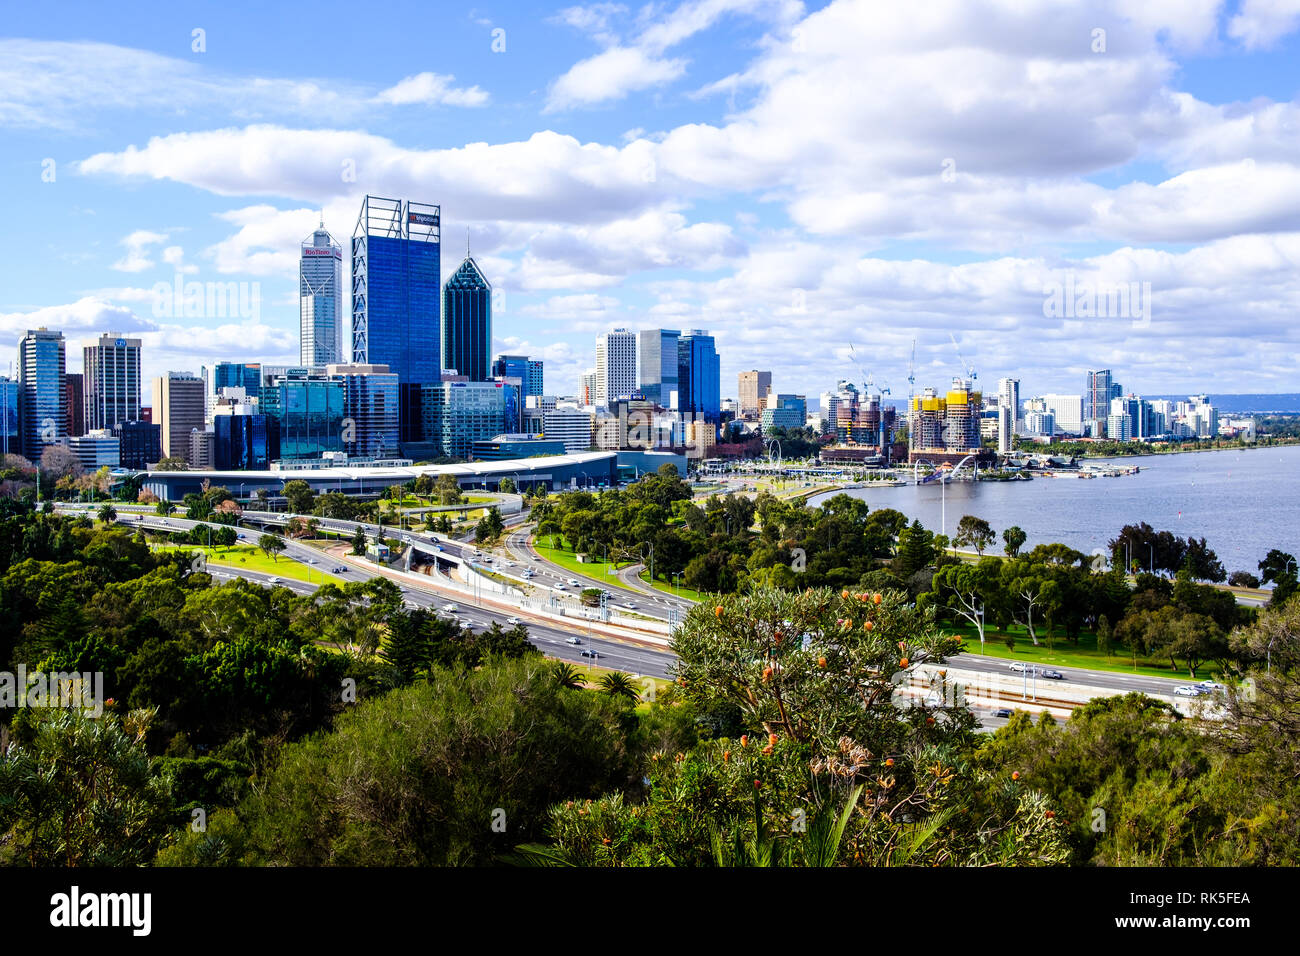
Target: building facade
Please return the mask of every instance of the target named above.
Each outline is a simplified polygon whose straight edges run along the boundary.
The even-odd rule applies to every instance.
[[[138,420],[137,422],[121,422],[114,426],[114,434],[118,440],[121,467],[142,470],[160,461],[162,457],[161,425]]]
[[[721,419],[720,362],[713,336],[702,330],[686,330],[678,339],[678,411],[716,425]]]
[[[0,376],[0,455],[20,455],[22,451],[22,435],[20,411],[20,387],[18,382],[5,376]]]
[[[385,366],[332,365],[327,367],[328,377],[342,384],[342,450],[350,457],[384,459],[397,457],[400,450],[400,431],[398,410],[399,378]]]
[[[596,353],[595,406],[606,407],[610,401],[631,396],[637,391],[638,381],[637,352],[637,334],[624,329],[615,329],[597,336]]]
[[[399,379],[399,429],[401,443],[426,441],[421,401],[423,387],[439,385],[443,366],[441,353],[440,208],[435,205],[365,196],[352,241],[352,364],[386,365]]]
[[[637,332],[637,343],[638,389],[647,400],[663,408],[672,409],[676,408],[677,393],[679,389],[678,372],[679,361],[678,350],[679,330],[651,329]]]
[[[179,458],[189,463],[189,433],[196,428],[202,429],[205,425],[206,398],[203,379],[188,372],[169,372],[166,376],[156,377],[153,381],[153,401],[161,431],[163,458]]]
[[[140,339],[131,339],[116,335],[105,334],[83,346],[83,379],[85,410],[85,427],[89,431],[111,429],[119,422],[138,421],[141,414]]]
[[[343,283],[342,248],[325,228],[322,221],[319,228],[301,244],[299,270],[300,329],[300,362],[304,365],[319,365],[342,362],[350,348],[345,342],[344,316],[347,291]]]
[[[22,410],[23,455],[38,463],[45,448],[63,442],[67,436],[66,401],[66,344],[62,333],[41,328],[27,331],[20,340],[18,348],[18,381],[20,385],[20,406]]]
[[[771,390],[772,376],[770,371],[750,370],[739,373],[738,380],[738,409],[740,418],[751,419],[758,417],[760,410],[760,402]],[[825,405],[825,396],[823,396],[823,408]]]
[[[443,325],[442,364],[445,369],[454,369],[473,383],[488,381],[490,377],[490,355],[492,343],[491,298],[491,286],[473,259],[468,256],[446,281],[443,292]]]
[[[69,436],[83,435],[86,431],[84,379],[82,373],[67,373],[65,377],[65,395],[67,430]]]

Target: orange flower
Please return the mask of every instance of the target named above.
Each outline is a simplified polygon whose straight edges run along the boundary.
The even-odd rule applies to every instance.
[[[773,673],[773,669],[770,665],[764,668],[762,674],[762,678],[763,682],[769,682]]]
[[[1018,780],[1020,775],[1018,771],[1013,771],[1012,775],[1011,775],[1013,780]]]
[[[904,668],[908,667],[910,662],[908,658],[905,657],[900,660],[900,667]]]
[[[773,746],[777,743],[778,739],[778,735],[772,732],[769,736],[769,745]]]
[[[730,754],[730,750],[723,751],[723,758],[724,762],[729,762]]]
[[[721,617],[723,613],[723,606],[715,606],[715,617]]]
[[[864,623],[864,630],[868,631],[872,631],[874,628],[874,623],[869,620]]]
[[[747,735],[743,735],[738,739],[742,747],[747,747],[748,739]]]
[[[884,764],[888,767],[892,767],[895,762],[893,758],[887,758]]]
[[[933,717],[927,717],[926,720],[927,725],[932,726],[936,723]]]
[[[824,656],[819,658],[818,662],[820,667],[824,668],[827,667],[827,660]]]
[[[763,783],[758,779],[754,779],[754,785],[755,789],[761,789]]]
[[[877,605],[881,604],[882,600],[882,596],[879,592],[872,595],[872,602]]]
[[[761,753],[765,755],[769,755],[773,752],[773,748],[770,744],[769,746],[762,749]]]
[[[841,596],[844,599],[848,599],[850,595],[847,589],[842,591]]]
[[[1054,811],[1048,809],[1045,813],[1045,817],[1049,819],[1054,819],[1055,815]]]
[[[604,843],[602,844],[608,846],[611,842],[609,838],[604,838],[602,842]]]

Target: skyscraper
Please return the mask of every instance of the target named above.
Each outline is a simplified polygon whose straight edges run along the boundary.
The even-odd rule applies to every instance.
[[[188,372],[168,372],[166,376],[153,378],[153,399],[154,417],[161,428],[162,453],[164,458],[178,458],[190,462],[190,432],[196,428],[202,430],[205,425],[205,396],[203,379]]]
[[[300,363],[306,366],[340,362],[346,349],[343,324],[345,292],[343,288],[341,248],[325,228],[322,221],[320,226],[301,246],[299,277],[300,311]]]
[[[616,399],[630,397],[637,389],[637,334],[624,329],[615,329],[597,336],[596,355],[596,387],[595,404],[602,407]]]
[[[19,383],[4,376],[0,376],[0,455],[21,454],[21,422],[19,414]]]
[[[45,448],[61,442],[67,436],[65,379],[66,371],[66,346],[62,333],[41,328],[27,331],[18,344],[18,379],[21,388],[20,399],[22,411],[23,455],[37,463]]]
[[[1122,391],[1119,384],[1114,382],[1109,368],[1101,370],[1089,370],[1086,374],[1085,388],[1082,405],[1084,429],[1092,433],[1092,437],[1102,437],[1098,432],[1104,429],[1109,416],[1111,399],[1122,396]]]
[[[521,403],[529,396],[540,396],[544,394],[544,363],[540,360],[533,360],[525,356],[511,355],[499,355],[493,364],[492,372],[493,378],[519,378],[523,385]]]
[[[687,330],[678,338],[678,411],[695,416],[716,425],[721,418],[720,363],[713,336],[702,330]]]
[[[488,381],[492,339],[491,306],[491,287],[474,260],[469,255],[449,278],[444,288],[443,339],[443,365],[476,382]]]
[[[105,334],[83,346],[84,370],[85,429],[90,430],[111,429],[120,422],[139,421],[141,414],[140,339],[129,339],[116,335]]]
[[[750,419],[758,417],[760,409],[760,400],[766,396],[771,389],[772,376],[770,371],[751,370],[739,372],[738,383],[739,412],[741,417]]]
[[[82,373],[67,373],[65,377],[65,402],[66,408],[67,430],[69,436],[78,436],[85,433],[85,404],[84,379]]]
[[[998,380],[998,407],[1008,407],[1011,411],[1011,430],[1014,435],[1018,429],[1021,418],[1020,389],[1020,379],[1008,378],[1003,378]]]
[[[674,408],[675,393],[679,391],[678,368],[678,342],[680,334],[679,330],[651,329],[638,332],[638,386],[645,398],[664,408]]]
[[[440,208],[435,205],[365,196],[352,241],[352,363],[361,365],[384,364],[398,376],[400,436],[401,442],[439,441],[438,434],[424,435],[420,401],[422,387],[436,385],[441,381],[442,358],[440,352]]]

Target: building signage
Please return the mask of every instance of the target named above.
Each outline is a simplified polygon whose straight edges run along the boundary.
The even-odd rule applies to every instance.
[[[408,212],[408,222],[420,225],[435,226],[439,225],[439,220],[438,215],[413,212]]]

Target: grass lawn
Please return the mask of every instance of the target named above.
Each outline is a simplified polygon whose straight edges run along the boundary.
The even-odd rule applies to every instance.
[[[640,577],[642,583],[664,594],[697,602],[705,602],[711,599],[709,593],[695,590],[680,584],[676,586],[658,580],[651,582],[648,576],[648,571],[643,571]]]
[[[601,561],[579,562],[575,554],[571,551],[564,550],[559,547],[550,547],[540,543],[541,539],[535,538],[533,544],[534,549],[545,559],[571,572],[599,580],[611,580],[611,586],[617,586],[617,581],[614,575],[606,573],[612,568],[616,568],[614,564]],[[563,537],[557,534],[554,538],[558,545],[563,543]],[[548,541],[551,536],[546,536]]]
[[[1039,633],[1039,645],[1034,647],[1024,626],[1015,625],[1010,630],[1015,637],[1015,650],[1009,650],[1005,643],[1005,632],[988,628],[982,656],[1030,662],[1049,667],[1071,667],[1119,672],[1154,677],[1192,679],[1185,669],[1171,670],[1167,660],[1153,660],[1140,655],[1135,670],[1132,657],[1125,647],[1117,647],[1109,658],[1097,650],[1095,632],[1082,631],[1077,647],[1062,635],[1053,638],[1054,649],[1049,649],[1043,634]],[[955,627],[944,625],[944,631],[961,635],[969,654],[980,656],[980,647],[976,630],[969,626]],[[1196,681],[1211,678],[1217,670],[1212,663],[1198,666]]]
[[[226,548],[189,545],[154,545],[155,550],[180,550],[206,553],[210,564],[217,566],[226,566],[255,571],[284,578],[288,577],[319,584],[323,579],[334,580],[313,569],[309,577],[307,566],[293,559],[282,556],[275,560],[268,557],[255,547],[242,545]]]

